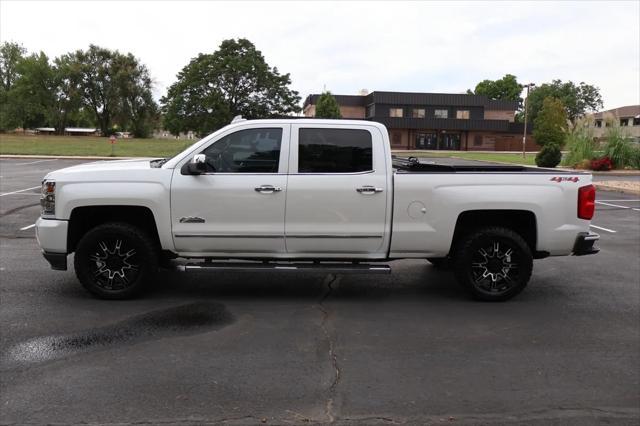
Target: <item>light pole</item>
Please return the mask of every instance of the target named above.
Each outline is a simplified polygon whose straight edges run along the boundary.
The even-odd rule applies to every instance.
[[[527,91],[526,92],[526,96],[524,102],[525,115],[524,120],[524,129],[522,143],[522,150],[523,158],[526,158],[526,142],[527,122],[527,118],[529,89],[535,86],[535,83],[529,83],[525,85],[522,87],[526,87]]]

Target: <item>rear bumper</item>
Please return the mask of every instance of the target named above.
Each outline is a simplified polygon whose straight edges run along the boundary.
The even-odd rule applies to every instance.
[[[599,240],[600,236],[598,234],[590,232],[581,232],[576,239],[573,249],[573,255],[578,256],[589,255],[598,253],[601,250],[594,244]]]

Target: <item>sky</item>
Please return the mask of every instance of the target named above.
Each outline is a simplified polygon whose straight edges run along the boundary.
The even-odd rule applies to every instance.
[[[497,79],[508,73],[516,75],[520,82],[541,84],[556,79],[582,81],[599,87],[606,109],[640,103],[640,1],[612,2],[371,2],[301,2],[109,1],[0,1],[0,41],[18,41],[30,52],[44,51],[50,58],[94,44],[134,54],[148,67],[154,80],[154,94],[158,100],[176,79],[176,75],[197,53],[213,53],[224,39],[245,37],[252,41],[263,54],[269,65],[291,75],[292,87],[303,99],[309,94],[329,90],[335,94],[356,94],[361,90],[462,93],[483,79]]]

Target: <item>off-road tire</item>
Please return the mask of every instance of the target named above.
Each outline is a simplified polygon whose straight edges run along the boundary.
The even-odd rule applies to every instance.
[[[145,232],[139,228],[126,223],[113,222],[100,225],[87,232],[80,240],[77,246],[74,259],[74,266],[76,275],[83,286],[94,295],[103,299],[128,299],[138,295],[154,276],[157,271],[159,254],[157,248],[157,243]]]
[[[533,258],[530,247],[520,235],[510,229],[501,227],[486,227],[473,232],[463,237],[456,246],[454,258],[456,279],[474,298],[484,301],[505,301],[519,294],[526,286],[531,276],[533,265]]]

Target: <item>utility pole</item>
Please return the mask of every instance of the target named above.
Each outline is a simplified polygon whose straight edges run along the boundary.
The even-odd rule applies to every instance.
[[[522,87],[526,87],[526,96],[524,102],[525,115],[524,118],[524,130],[522,142],[522,151],[523,159],[526,158],[526,142],[527,124],[527,120],[528,102],[529,92],[530,88],[535,86],[535,83],[529,83],[525,85]]]

